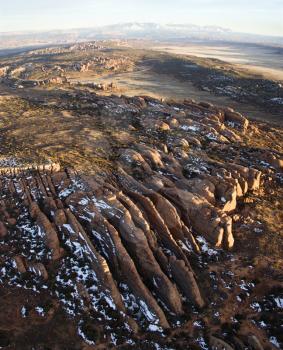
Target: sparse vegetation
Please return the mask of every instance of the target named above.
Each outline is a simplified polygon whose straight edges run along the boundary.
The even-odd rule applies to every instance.
[[[215,60],[188,58],[141,49],[122,47],[104,42],[42,49],[3,59],[3,64],[32,67],[29,71],[18,71],[0,81],[0,299],[0,347],[9,346],[13,349],[164,349],[175,349],[219,347],[250,348],[256,341],[268,350],[272,340],[282,344],[279,323],[282,307],[282,253],[283,245],[282,188],[282,127],[264,122],[251,122],[245,116],[227,107],[189,99],[188,90],[178,91],[182,99],[163,99],[146,96],[119,96],[119,86],[111,91],[97,90],[85,83],[71,84],[69,79],[105,79],[137,73],[158,76],[164,84],[161,91],[171,84],[168,94],[187,79],[182,73],[190,74],[190,80],[200,88],[209,75],[239,84],[247,91],[257,80]],[[54,71],[66,77],[66,81],[19,87],[20,81],[52,79]],[[235,98],[242,109],[270,93],[269,89],[274,83],[265,81],[267,91],[261,88],[254,100],[244,101]],[[94,56],[110,58],[93,65]],[[114,69],[104,66],[110,63]]]

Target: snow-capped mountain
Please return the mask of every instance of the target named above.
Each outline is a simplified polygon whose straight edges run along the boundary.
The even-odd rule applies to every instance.
[[[186,37],[191,36],[213,36],[218,33],[227,33],[232,32],[228,29],[219,27],[211,26],[200,26],[188,24],[169,24],[147,23],[139,23],[133,22],[131,23],[124,23],[100,27],[95,29],[95,32],[103,36],[113,36],[127,38],[137,38],[160,39],[169,39]]]
[[[65,30],[56,30],[41,32],[18,32],[0,33],[0,48],[22,47],[25,46],[53,44],[62,44],[79,41],[107,39],[138,39],[166,41],[201,40],[212,41],[216,40],[247,43],[266,44],[271,44],[283,46],[283,37],[266,36],[253,34],[239,33],[234,32],[229,29],[216,26],[201,26],[190,24],[169,24],[147,23],[129,22],[131,23],[122,23],[110,25],[98,26],[91,28],[77,28]]]

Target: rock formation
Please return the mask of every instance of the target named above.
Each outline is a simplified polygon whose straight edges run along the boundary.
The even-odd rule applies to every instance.
[[[84,99],[98,108],[104,123],[134,134],[123,143],[118,141],[111,163],[111,171],[103,169],[93,174],[77,170],[71,167],[63,168],[57,163],[48,162],[42,165],[22,165],[8,166],[3,160],[0,169],[0,183],[1,203],[0,207],[1,273],[0,277],[3,284],[10,284],[26,288],[31,284],[34,291],[42,294],[42,289],[50,288],[65,311],[82,325],[92,323],[109,337],[115,333],[118,338],[137,336],[143,332],[164,333],[189,322],[190,317],[198,317],[211,308],[211,294],[229,298],[219,290],[220,282],[212,287],[203,272],[213,263],[216,271],[222,263],[217,260],[223,254],[227,257],[241,238],[234,234],[235,214],[248,195],[255,195],[265,186],[265,182],[275,167],[280,168],[282,160],[276,152],[255,149],[251,160],[242,144],[244,135],[249,132],[250,125],[245,117],[233,111],[187,101],[183,103],[165,103],[146,97],[132,98],[91,96]],[[213,349],[223,348],[234,349],[243,340],[228,341],[208,332],[206,338]],[[261,347],[255,336],[250,336],[246,342]],[[270,168],[261,167],[262,162],[269,160]],[[244,291],[252,287],[241,281]]]

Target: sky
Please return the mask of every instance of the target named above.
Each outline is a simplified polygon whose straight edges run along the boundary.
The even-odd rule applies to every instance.
[[[124,22],[180,23],[202,25],[215,25],[231,29],[238,32],[283,36],[283,0],[0,0],[0,32],[15,31],[62,29],[91,27]]]

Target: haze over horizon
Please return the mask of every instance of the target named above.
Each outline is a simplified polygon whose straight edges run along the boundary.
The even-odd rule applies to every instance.
[[[228,2],[224,0],[175,0],[174,2],[166,0],[157,0],[153,3],[148,0],[139,1],[135,0],[84,0],[79,2],[72,0],[30,0],[26,2],[19,0],[1,3],[0,16],[0,32],[24,31],[35,30],[39,31],[91,27],[127,22],[154,22],[163,24],[168,23],[189,23],[204,26],[218,26],[228,28],[236,32],[251,33],[264,35],[283,36],[283,4],[281,0],[252,0],[248,2],[243,0],[232,0]]]

